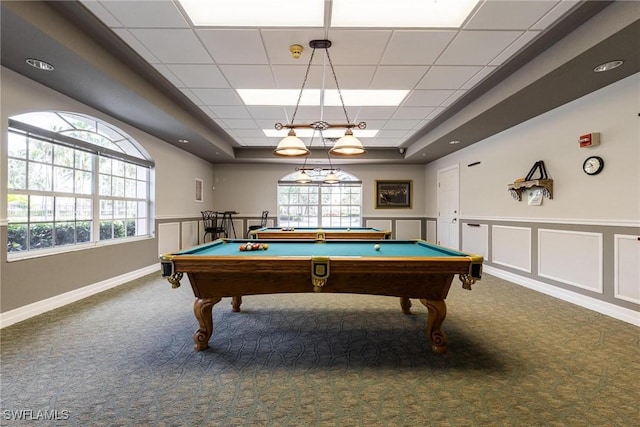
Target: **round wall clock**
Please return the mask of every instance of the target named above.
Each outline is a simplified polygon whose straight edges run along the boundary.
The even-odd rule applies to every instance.
[[[604,166],[604,162],[602,158],[598,156],[591,156],[586,159],[583,164],[583,169],[586,174],[591,175],[596,175],[601,172]]]

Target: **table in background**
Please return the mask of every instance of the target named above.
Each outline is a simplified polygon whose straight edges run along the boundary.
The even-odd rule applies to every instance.
[[[265,239],[315,239],[319,240],[332,239],[372,239],[377,240],[390,239],[391,231],[385,231],[377,228],[359,227],[324,227],[320,228],[310,227],[281,228],[273,227],[272,226],[250,231],[250,238]]]
[[[459,275],[465,289],[470,289],[475,280],[481,277],[483,257],[443,248],[420,240],[407,241],[393,240],[331,240],[319,242],[296,240],[238,240],[220,239],[210,243],[176,253],[161,256],[162,273],[174,287],[178,287],[183,274],[187,274],[195,297],[194,312],[200,327],[194,334],[195,350],[208,349],[208,342],[213,332],[212,307],[224,297],[232,297],[233,311],[239,311],[243,295],[318,292],[367,294],[400,297],[402,312],[410,313],[410,298],[418,298],[428,309],[427,332],[435,352],[446,352],[447,338],[441,327],[446,315],[445,300],[455,274]],[[269,246],[267,250],[241,251],[240,246],[248,242],[253,243],[267,242]]]
[[[221,215],[221,220],[220,224],[225,230],[225,236],[230,238],[231,230],[233,233],[233,239],[237,237],[233,220],[233,215],[238,214],[238,212],[234,211],[218,211],[216,214]]]

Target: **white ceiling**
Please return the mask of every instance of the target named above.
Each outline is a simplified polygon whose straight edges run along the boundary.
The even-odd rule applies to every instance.
[[[460,29],[411,28],[333,29],[328,21],[323,28],[295,28],[295,15],[290,28],[226,28],[193,27],[177,1],[81,1],[96,16],[235,140],[238,147],[274,149],[280,138],[267,138],[261,129],[272,129],[276,122],[290,123],[294,106],[244,106],[235,89],[300,89],[311,51],[308,42],[315,39],[329,39],[333,44],[329,51],[341,89],[404,89],[410,91],[399,107],[346,107],[351,122],[366,121],[368,129],[380,129],[375,138],[360,138],[366,147],[405,147],[408,140],[461,97],[555,23],[580,2],[571,0],[511,0],[507,1],[481,0]],[[344,122],[345,118],[341,107],[308,107],[299,107],[295,123],[312,122],[322,118],[330,122]],[[316,52],[306,88],[323,88],[323,51]],[[288,49],[291,44],[302,44],[305,48],[300,59],[293,59]],[[329,70],[325,86],[330,89],[334,87]],[[331,7],[331,0],[325,0],[325,7]]]

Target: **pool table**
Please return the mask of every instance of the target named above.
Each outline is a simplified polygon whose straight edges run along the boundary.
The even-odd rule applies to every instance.
[[[162,274],[176,288],[186,272],[195,297],[194,310],[199,326],[193,337],[196,351],[206,349],[213,332],[212,308],[224,297],[231,297],[232,311],[240,311],[242,296],[260,294],[318,292],[368,294],[400,297],[401,310],[406,314],[410,313],[410,298],[417,298],[427,307],[428,315],[426,330],[434,351],[440,353],[447,352],[447,338],[441,327],[446,315],[445,299],[455,275],[459,275],[463,288],[471,290],[471,285],[481,278],[483,257],[440,247],[421,240],[327,240],[323,241],[293,240],[219,239],[209,243],[175,253],[160,256]],[[247,243],[269,245],[266,249],[243,251]]]
[[[374,240],[389,239],[391,235],[391,231],[385,231],[377,228],[357,227],[324,227],[320,228],[306,227],[299,227],[291,228],[287,227],[279,228],[274,228],[264,227],[264,228],[253,230],[249,233],[249,238],[266,239],[361,239],[370,239]]]

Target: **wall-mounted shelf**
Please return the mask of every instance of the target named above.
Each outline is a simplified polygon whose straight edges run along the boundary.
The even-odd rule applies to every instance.
[[[523,200],[522,199],[522,194],[525,190],[533,188],[541,188],[544,196],[550,199],[553,199],[553,180],[549,179],[538,179],[536,180],[531,180],[514,183],[508,185],[508,189],[513,198],[519,201]]]

